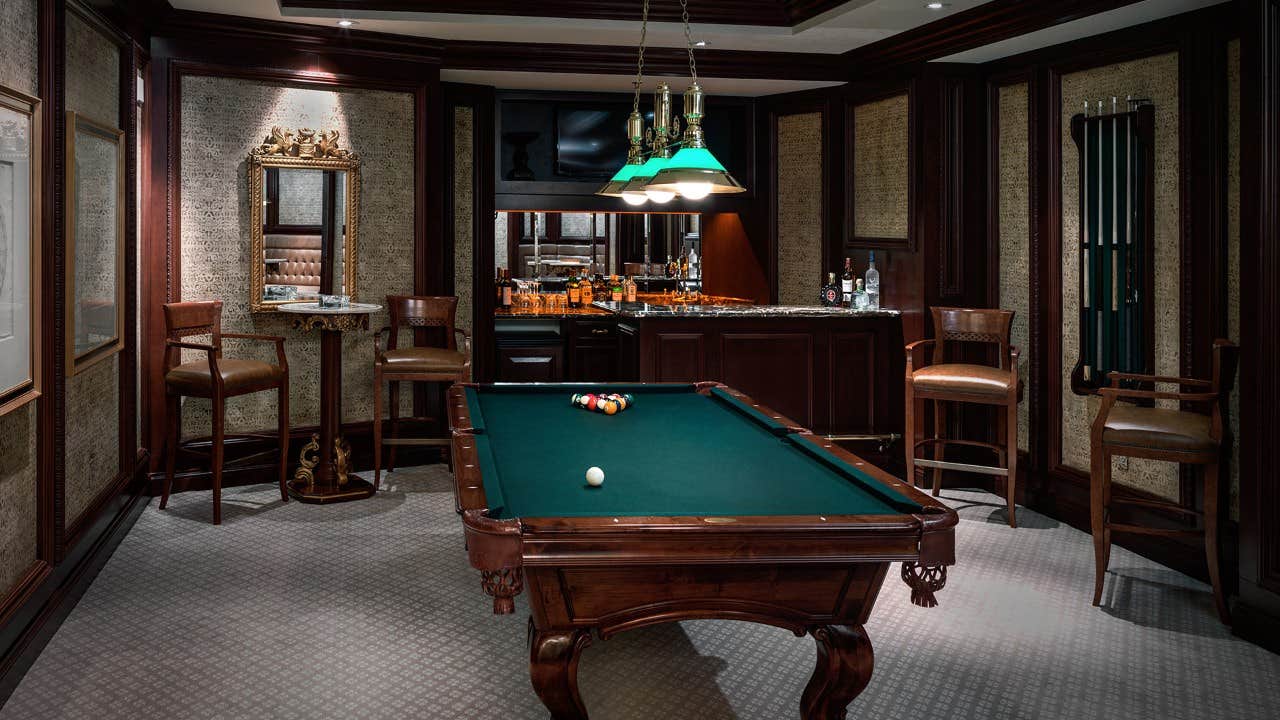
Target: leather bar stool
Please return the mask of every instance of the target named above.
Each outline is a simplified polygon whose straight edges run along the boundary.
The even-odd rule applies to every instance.
[[[934,307],[931,311],[937,340],[921,340],[906,345],[905,410],[905,445],[908,482],[915,485],[915,466],[933,468],[933,496],[939,495],[943,470],[947,469],[1005,477],[1009,527],[1016,527],[1015,508],[1017,469],[1017,407],[1022,391],[1017,368],[1020,351],[1009,343],[1014,312],[1007,310]],[[998,406],[996,443],[946,438],[945,402]],[[998,466],[943,461],[946,444],[987,448],[997,453]],[[959,343],[997,344],[999,367],[955,361]],[[924,437],[924,404],[926,400],[934,401],[934,437]],[[916,457],[919,447],[933,445],[933,460]],[[929,347],[933,348],[931,361],[918,360],[917,352]]]
[[[164,487],[159,509],[165,509],[171,492],[181,430],[180,408],[182,396],[210,398],[212,408],[211,466],[213,497],[213,524],[221,524],[221,486],[222,482],[225,398],[275,389],[278,394],[279,483],[282,501],[287,501],[286,473],[289,442],[288,393],[288,365],[281,336],[222,332],[220,324],[223,303],[219,301],[167,303],[163,307],[166,327],[165,386],[169,426]],[[277,363],[223,358],[223,340],[229,338],[275,342]],[[205,353],[205,358],[183,363],[178,362],[183,348]],[[210,335],[210,343],[185,342],[181,339],[193,335]]]
[[[1202,537],[1217,611],[1223,624],[1230,624],[1230,616],[1221,582],[1218,540],[1218,523],[1224,484],[1220,483],[1222,460],[1230,456],[1231,438],[1225,423],[1228,399],[1234,382],[1238,348],[1228,340],[1220,339],[1214,342],[1212,378],[1207,380],[1110,372],[1109,385],[1098,390],[1103,401],[1091,429],[1091,522],[1096,568],[1093,604],[1099,606],[1110,553],[1112,531],[1151,535]],[[1204,507],[1202,512],[1174,503],[1154,499],[1112,496],[1111,459],[1118,455],[1202,466]],[[1148,507],[1202,520],[1201,529],[1157,528],[1113,521],[1112,508],[1125,505]],[[1117,401],[1132,400],[1149,403],[1159,400],[1176,400],[1184,407],[1193,407],[1199,410],[1152,407]],[[1162,384],[1175,386],[1176,390],[1162,391],[1155,388]]]
[[[450,447],[451,438],[399,438],[399,382],[437,382],[449,384],[468,381],[471,372],[470,335],[464,330],[456,327],[457,297],[407,296],[388,295],[387,300],[391,324],[374,335],[374,423],[375,491],[380,485],[383,444],[391,446],[388,471],[393,471],[395,466],[395,447],[403,445]],[[399,331],[401,327],[413,328],[442,327],[445,336],[444,347],[413,346],[411,337],[409,347],[399,347]],[[392,438],[383,440],[383,383],[390,383],[390,415]],[[457,336],[462,338],[463,350],[458,349]],[[381,343],[385,333],[388,337],[385,347]]]

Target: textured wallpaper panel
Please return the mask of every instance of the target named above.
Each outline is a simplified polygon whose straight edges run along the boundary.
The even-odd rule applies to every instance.
[[[69,378],[66,390],[66,444],[65,515],[68,526],[78,519],[94,498],[115,480],[121,468],[117,427],[119,423],[119,353]],[[66,108],[112,127],[119,127],[120,59],[119,49],[112,42],[70,11],[67,15],[66,60]],[[104,216],[88,224],[108,222]]]
[[[37,0],[4,0],[4,11],[0,13],[0,84],[33,96],[38,94],[38,17]]]
[[[822,230],[823,212],[821,179],[823,157],[822,114],[815,112],[781,116],[777,120],[777,227],[778,301],[785,305],[814,305],[818,303],[818,291],[824,281],[823,268]]]
[[[1236,39],[1229,42],[1227,50],[1228,114],[1227,199],[1227,243],[1228,339],[1240,344],[1240,261],[1241,257],[1240,186],[1240,41]],[[1230,513],[1233,520],[1239,520],[1239,377],[1238,372],[1236,382],[1231,394],[1229,424],[1233,439],[1230,484]]]
[[[185,77],[181,89],[181,223],[182,300],[222,299],[224,330],[285,335],[290,368],[290,411],[294,426],[318,423],[319,336],[294,330],[290,319],[274,313],[251,315],[248,305],[249,269],[249,237],[245,157],[274,126],[339,129],[345,147],[360,155],[362,175],[358,283],[359,299],[384,305],[387,294],[408,294],[413,292],[413,101],[409,94],[362,90],[324,91],[227,78]],[[345,333],[343,345],[343,419],[348,423],[372,418],[372,331],[388,323],[385,309],[370,318],[370,332]],[[274,429],[276,401],[273,392],[231,398],[227,405],[227,432]],[[184,404],[183,429],[186,436],[209,436],[211,419],[207,400],[187,399]],[[274,360],[274,348],[270,344],[227,341],[227,355]],[[410,408],[409,392],[401,392],[402,408]]]
[[[1018,370],[1025,383],[1030,384],[1029,362],[1030,354],[1028,327],[1030,317],[1029,294],[1030,263],[1029,168],[1028,84],[1024,83],[999,88],[998,209],[999,255],[999,303],[1001,308],[1015,311],[1011,341],[1022,351]],[[1025,451],[1029,446],[1029,403],[1024,400],[1018,407],[1018,446]]]
[[[474,146],[473,108],[467,107],[456,107],[454,115],[454,260],[454,293],[458,297],[457,316],[457,325],[469,332],[472,328],[473,300],[473,209],[474,177],[473,156]]]
[[[494,225],[494,246],[495,268],[501,268],[505,269],[509,267],[507,253],[508,213],[499,211],[496,215]]]
[[[1179,201],[1178,54],[1170,53],[1064,75],[1061,80],[1062,129],[1061,148],[1063,214],[1062,223],[1062,397],[1063,401],[1062,448],[1063,464],[1087,472],[1090,466],[1090,426],[1100,405],[1096,396],[1076,396],[1070,389],[1070,372],[1078,357],[1079,261],[1079,154],[1070,134],[1070,118],[1083,109],[1083,102],[1130,96],[1150,98],[1155,105],[1155,194],[1154,198],[1155,290],[1155,370],[1159,375],[1179,375]],[[1132,458],[1126,471],[1114,466],[1113,480],[1175,501],[1180,494],[1176,465]]]
[[[909,98],[907,93],[878,101],[855,106],[853,113],[854,131],[854,233],[856,237],[908,239],[909,193]]]
[[[36,443],[36,403],[29,403],[20,409],[0,417],[0,596],[6,595],[14,583],[37,558],[36,492],[37,472]],[[36,0],[5,0],[5,12],[0,13],[0,84],[34,96],[38,88],[38,36]]]

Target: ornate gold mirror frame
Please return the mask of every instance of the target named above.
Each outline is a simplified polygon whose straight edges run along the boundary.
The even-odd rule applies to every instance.
[[[360,161],[356,154],[339,147],[339,134],[337,130],[319,132],[304,128],[293,132],[274,127],[261,145],[250,152],[246,163],[248,184],[250,227],[250,306],[252,312],[275,312],[278,305],[298,301],[294,299],[265,299],[266,254],[264,231],[264,212],[265,206],[264,171],[269,168],[342,171],[346,172],[344,207],[345,230],[342,246],[342,285],[340,294],[349,296],[352,301],[357,300],[358,221],[360,208]]]

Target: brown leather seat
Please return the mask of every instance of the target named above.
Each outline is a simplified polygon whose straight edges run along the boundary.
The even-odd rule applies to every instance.
[[[1211,437],[1211,417],[1197,413],[1167,409],[1142,407],[1128,404],[1115,404],[1106,417],[1103,434],[1103,441],[1108,444],[1183,452],[1195,452],[1212,450],[1220,444]]]
[[[282,376],[281,367],[262,361],[221,358],[217,362],[225,393],[229,396],[249,393],[276,387]],[[175,392],[188,396],[211,397],[213,393],[212,382],[208,360],[202,359],[177,365],[166,373],[165,382]]]
[[[466,364],[467,356],[463,352],[435,347],[410,347],[384,351],[381,357],[387,368],[399,372],[461,372]]]
[[[945,363],[922,368],[914,372],[912,379],[917,391],[934,392],[939,391],[1004,396],[1009,392],[1013,376],[1009,371],[996,367],[958,363]]]

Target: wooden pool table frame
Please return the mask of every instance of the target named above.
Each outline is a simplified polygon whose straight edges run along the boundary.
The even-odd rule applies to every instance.
[[[471,564],[481,572],[483,590],[494,598],[494,614],[514,613],[514,597],[527,587],[532,616],[529,625],[530,671],[535,691],[556,720],[585,720],[587,714],[576,685],[577,659],[595,631],[602,640],[620,632],[649,625],[689,619],[728,619],[764,623],[815,637],[818,664],[801,698],[801,717],[811,720],[844,719],[847,706],[869,683],[874,657],[864,626],[891,562],[901,562],[916,605],[936,605],[933,594],[945,584],[946,566],[954,564],[954,510],[746,396],[719,383],[709,382],[694,386],[703,395],[718,387],[789,428],[798,442],[813,443],[923,508],[915,514],[686,517],[551,517],[496,519],[490,518],[465,389],[477,384],[456,384],[448,391],[456,498]]]

